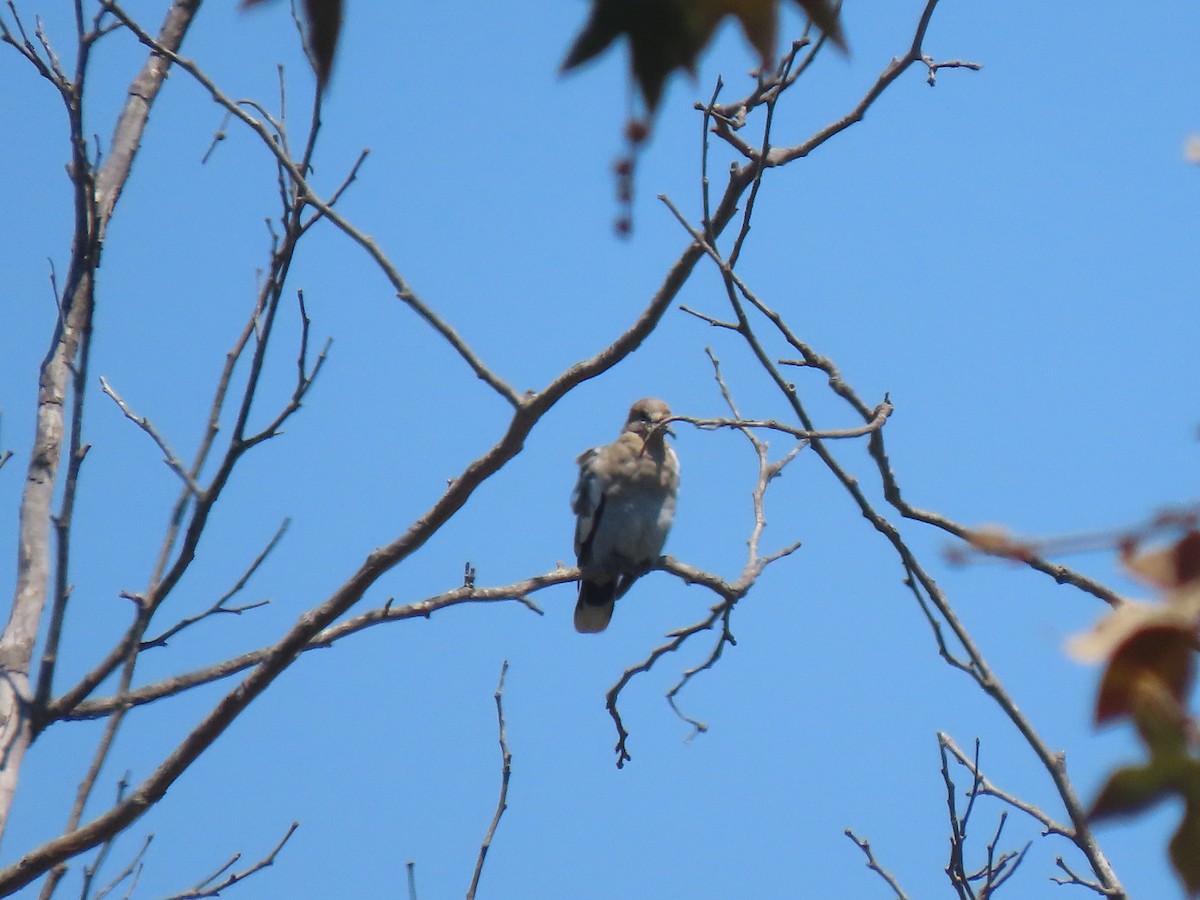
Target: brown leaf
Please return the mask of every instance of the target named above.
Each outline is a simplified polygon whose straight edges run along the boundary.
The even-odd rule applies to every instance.
[[[828,0],[794,0],[803,9],[815,25],[837,46],[844,52],[848,52],[848,45],[841,26],[839,6]]]
[[[1200,895],[1200,785],[1193,765],[1190,791],[1185,793],[1186,800],[1184,816],[1179,828],[1170,842],[1169,851],[1173,866],[1183,882],[1190,896]]]
[[[773,64],[775,58],[778,24],[777,0],[703,0],[694,4],[691,17],[694,30],[704,36],[704,44],[708,42],[722,20],[727,16],[732,16],[738,20],[749,43],[758,52],[761,65],[765,68]]]
[[[304,0],[305,25],[307,34],[308,49],[313,61],[318,83],[318,90],[323,90],[327,83],[330,75],[340,34],[343,16],[343,0]],[[264,0],[242,0],[241,5],[243,9],[261,4]]]
[[[575,40],[561,66],[561,71],[566,72],[601,54],[618,38],[625,34],[629,41],[633,74],[641,90],[647,109],[653,111],[659,103],[667,77],[677,68],[693,70],[696,58],[708,36],[702,39],[689,24],[681,0],[595,0],[589,20]]]
[[[343,0],[304,0],[309,48],[315,61],[319,89],[323,89],[327,83],[331,72],[338,42],[343,18]]]
[[[1019,560],[1027,558],[1032,553],[1027,543],[1018,540],[1004,527],[992,524],[985,524],[967,531],[964,536],[974,549],[985,554]]]
[[[1147,603],[1129,600],[1125,600],[1112,612],[1102,617],[1088,631],[1070,638],[1066,643],[1066,652],[1078,661],[1086,663],[1106,662],[1115,654],[1116,650],[1135,634],[1147,628],[1159,626],[1183,628],[1193,624],[1191,620],[1177,609],[1162,603]]]
[[[1123,561],[1130,572],[1144,581],[1167,590],[1179,589],[1200,582],[1200,532],[1190,531],[1173,545],[1158,548],[1134,555],[1131,547],[1126,550]]]
[[[1098,695],[1095,716],[1098,724],[1120,716],[1132,716],[1138,724],[1157,729],[1165,718],[1175,717],[1189,690],[1194,676],[1194,629],[1183,624],[1163,623],[1145,625],[1130,635],[1114,650],[1102,679]]]
[[[1112,774],[1093,805],[1088,817],[1093,821],[1141,812],[1168,796],[1178,794],[1184,799],[1184,816],[1169,845],[1172,863],[1191,897],[1200,894],[1200,763],[1184,754],[1153,757],[1147,765],[1121,768]]]
[[[698,55],[707,46],[720,22],[728,15],[737,19],[764,67],[774,64],[778,19],[778,0],[594,0],[589,20],[575,40],[561,66],[562,71],[568,71],[599,55],[621,36],[627,36],[630,44],[632,70],[649,111],[653,112],[660,101],[666,80],[677,68],[694,72]],[[837,10],[829,0],[796,0],[818,26],[843,50],[846,46]]]
[[[1125,767],[1115,771],[1106,782],[1089,813],[1089,819],[1096,820],[1134,814],[1145,810],[1172,792],[1170,781],[1160,767],[1147,765]]]
[[[1200,532],[1190,530],[1173,548],[1176,581],[1174,587],[1181,587],[1200,581]]]

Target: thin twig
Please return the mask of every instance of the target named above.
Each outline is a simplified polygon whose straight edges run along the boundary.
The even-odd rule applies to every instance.
[[[188,627],[211,616],[222,614],[232,614],[237,615],[269,604],[270,600],[261,600],[234,607],[227,606],[228,601],[242,591],[249,580],[279,543],[290,525],[290,519],[285,519],[265,547],[243,573],[232,587],[207,609],[195,615],[186,617],[156,637],[145,640],[139,645],[142,651],[155,647],[165,647],[170,639]]]
[[[407,885],[408,893],[408,900],[418,900],[415,877],[415,861],[409,860],[406,864]]]
[[[946,748],[942,744],[939,748],[942,762],[940,771],[946,790],[946,801],[949,823],[951,828],[949,858],[948,862],[944,870],[960,900],[974,900],[975,895],[965,870],[964,862],[967,820],[959,816],[956,806],[956,788],[949,771]]]
[[[159,48],[156,41],[135,22],[119,5],[108,0],[102,0],[103,4],[147,46],[165,54],[172,63],[189,74],[208,91],[213,100],[231,113],[257,134],[295,186],[299,199],[319,212],[367,252],[391,283],[398,298],[420,316],[451,346],[478,377],[516,408],[521,405],[522,395],[490,369],[451,326],[418,296],[375,241],[344,218],[326,201],[321,200],[308,184],[302,170],[275,140],[270,129],[241,109],[239,104],[226,95],[195,63],[169,50]]]
[[[1039,807],[998,788],[979,770],[977,757],[973,759],[969,758],[949,735],[938,731],[938,740],[972,776],[975,781],[973,793],[995,797],[1010,806],[1025,813],[1037,821],[1042,827],[1043,836],[1055,834],[1074,840],[1075,834],[1073,829],[1056,821]]]
[[[755,429],[771,430],[790,435],[801,441],[822,440],[836,440],[862,437],[880,429],[894,410],[893,404],[885,398],[877,407],[873,418],[865,425],[843,429],[812,431],[788,425],[776,420],[757,420],[714,418],[703,419],[673,414],[666,422],[685,422],[703,430],[717,430],[722,428]]]
[[[126,867],[119,873],[106,885],[92,895],[92,900],[102,900],[120,884],[128,878],[134,876],[130,888],[136,884],[136,874],[142,869],[142,861],[155,835],[147,835],[138,851]]]
[[[858,838],[850,828],[846,828],[843,833],[862,850],[866,857],[868,869],[875,872],[885,881],[895,894],[895,900],[908,900],[908,896],[900,886],[896,878],[879,864],[874,855],[868,840]]]
[[[170,896],[165,900],[197,900],[219,896],[222,892],[260,871],[273,865],[278,855],[299,826],[299,822],[293,822],[279,841],[269,853],[247,868],[238,872],[232,872],[219,883],[212,883],[223,873],[233,866],[240,858],[241,854],[237,854],[216,872],[199,883],[191,889]]]
[[[1088,857],[1098,875],[1110,885],[1119,886],[1119,881],[1099,847],[1087,823],[1085,811],[1067,775],[1062,755],[1051,751],[993,673],[979,649],[951,607],[941,589],[920,564],[896,527],[875,509],[855,477],[849,474],[822,440],[812,440],[813,450],[853,499],[866,519],[892,544],[906,571],[906,582],[918,596],[925,594],[920,606],[930,622],[945,659],[961,671],[966,673],[1003,709],[1051,777],[1074,823],[1075,841]],[[802,355],[805,362],[829,373],[829,387],[845,399],[866,419],[873,414],[836,373],[831,363],[815,354],[793,336],[780,316],[759,300],[714,249],[664,197],[680,223],[718,267],[725,282],[728,297],[737,318],[737,330],[750,347],[753,354],[791,405],[805,430],[816,431],[793,384],[784,379],[753,330],[742,306],[743,298],[759,310]],[[879,468],[884,483],[885,497],[907,517],[918,518],[899,505],[899,491],[884,452],[882,431],[870,432],[868,447]],[[962,661],[948,651],[938,619],[945,623],[963,649],[966,659]],[[951,524],[935,516],[926,524]],[[1080,577],[1078,586],[1084,586],[1087,580]]]
[[[474,900],[485,860],[500,820],[507,807],[507,795],[511,772],[512,755],[508,748],[502,702],[506,674],[509,664],[506,659],[502,665],[498,686],[494,695],[497,712],[499,743],[501,752],[502,766],[501,786],[496,810],[487,832],[481,844],[472,879],[466,894],[466,900]]]
[[[180,477],[193,495],[200,496],[204,491],[184,467],[182,462],[148,418],[135,413],[127,403],[118,395],[104,376],[100,376],[101,390],[114,401],[126,417],[151,437],[164,455],[164,461],[170,469]]]
[[[1081,876],[1072,870],[1062,857],[1058,856],[1055,860],[1056,866],[1069,876],[1065,879],[1052,876],[1050,880],[1061,885],[1075,885],[1084,887],[1102,896],[1117,898],[1125,898],[1124,891],[1118,888],[1107,887],[1096,881]]]
[[[351,635],[382,623],[428,618],[438,610],[467,603],[516,602],[540,616],[544,612],[528,595],[547,588],[576,581],[580,576],[578,568],[558,568],[548,573],[500,587],[461,586],[426,599],[402,605],[389,601],[384,606],[362,613],[331,626],[314,635],[301,652],[327,648]],[[84,701],[72,707],[51,705],[51,715],[66,719],[92,719],[110,715],[118,708],[139,706],[245,671],[268,659],[272,648],[264,647],[204,668],[165,679],[115,696]]]

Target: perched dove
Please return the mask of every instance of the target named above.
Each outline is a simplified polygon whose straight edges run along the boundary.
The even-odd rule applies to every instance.
[[[642,399],[633,405],[621,435],[611,444],[585,451],[578,459],[580,476],[572,496],[572,509],[576,514],[575,549],[581,573],[574,623],[578,632],[591,633],[604,631],[612,616],[614,604],[659,558],[674,516],[679,479],[679,464],[675,452],[664,442],[670,428],[657,426],[670,416],[670,408],[659,399]]]

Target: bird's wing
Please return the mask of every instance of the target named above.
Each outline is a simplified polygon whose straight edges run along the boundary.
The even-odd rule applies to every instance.
[[[593,448],[583,453],[578,459],[580,470],[579,477],[571,497],[571,506],[577,517],[574,545],[578,561],[582,565],[589,561],[592,541],[600,522],[604,504],[604,483],[599,473],[594,469],[599,457],[599,448]]]

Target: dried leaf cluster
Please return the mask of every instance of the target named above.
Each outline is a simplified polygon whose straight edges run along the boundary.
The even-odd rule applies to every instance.
[[[1134,540],[1122,547],[1123,562],[1130,573],[1161,592],[1161,599],[1154,603],[1124,602],[1087,633],[1071,640],[1068,650],[1079,659],[1102,662],[1104,667],[1096,700],[1095,717],[1096,724],[1127,720],[1135,727],[1148,755],[1143,762],[1119,768],[1111,774],[1089,812],[1093,820],[1140,813],[1163,800],[1177,795],[1184,803],[1184,816],[1169,845],[1171,863],[1191,896],[1200,895],[1200,750],[1195,723],[1187,708],[1195,681],[1195,662],[1200,624],[1200,531],[1190,530],[1173,545],[1142,552]]]

